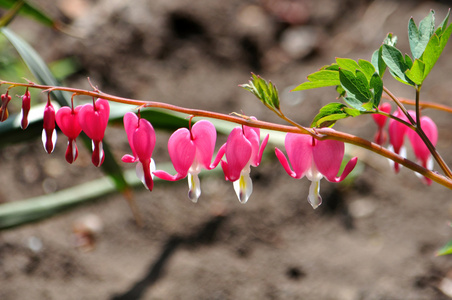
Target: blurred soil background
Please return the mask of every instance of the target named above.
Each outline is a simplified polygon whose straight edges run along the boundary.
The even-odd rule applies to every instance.
[[[362,173],[349,185],[332,184],[322,179],[321,194],[325,202],[315,212],[306,201],[310,181],[290,179],[271,152],[258,168],[251,169],[255,192],[245,206],[238,202],[231,183],[225,181],[221,174],[201,178],[202,194],[197,205],[188,201],[186,180],[176,183],[157,183],[152,193],[142,188],[133,191],[144,225],[137,226],[127,203],[120,194],[112,194],[44,221],[0,232],[0,299],[189,299],[323,299],[327,300],[426,299],[450,299],[452,295],[452,257],[436,257],[435,252],[452,237],[452,229],[448,224],[452,218],[451,191],[437,184],[427,187],[411,172],[404,169],[396,176],[386,160],[367,151],[350,147],[350,154],[360,158]],[[447,13],[449,1],[263,0],[259,1],[165,0],[67,0],[49,1],[41,0],[32,2],[68,26],[75,37],[48,28],[22,17],[15,19],[10,27],[34,46],[48,63],[66,58],[77,61],[77,72],[65,79],[67,86],[90,89],[87,77],[103,91],[124,97],[166,102],[182,106],[226,113],[237,112],[271,121],[280,121],[239,84],[246,83],[252,71],[275,83],[280,91],[283,111],[303,125],[309,125],[319,108],[336,99],[334,88],[292,93],[287,92],[305,80],[307,75],[340,57],[369,59],[390,31],[399,37],[398,47],[408,53],[407,24],[411,15],[418,22],[434,8],[438,25]],[[79,144],[79,158],[72,166],[63,159],[67,140],[61,135],[53,155],[44,153],[40,140],[0,148],[0,202],[10,202],[50,193],[104,176],[91,162],[91,153]],[[422,99],[451,105],[452,48],[449,44],[422,89]],[[441,112],[426,111],[437,122],[440,138],[437,148],[451,165],[451,116]],[[377,128],[369,116],[340,121],[336,128],[371,140]],[[107,129],[106,140],[111,144],[117,159],[130,151],[124,129],[112,126]],[[170,132],[157,132],[156,163],[169,161],[166,145]],[[386,86],[400,97],[414,98],[413,92],[386,74]],[[80,236],[85,227],[94,227],[93,234]],[[216,149],[226,138],[221,135]]]

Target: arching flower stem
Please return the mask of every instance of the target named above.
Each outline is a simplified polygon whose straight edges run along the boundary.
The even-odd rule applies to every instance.
[[[0,85],[4,84],[9,85],[9,89],[16,87],[26,87],[39,89],[47,91],[57,90],[69,92],[92,97],[99,97],[110,101],[142,107],[147,107],[160,108],[178,112],[197,117],[204,117],[222,120],[234,123],[258,128],[284,132],[288,132],[308,134],[319,140],[328,139],[342,141],[371,151],[402,165],[411,170],[431,179],[436,182],[452,190],[452,172],[444,172],[449,178],[425,168],[372,142],[350,134],[338,131],[333,132],[318,127],[315,132],[310,128],[303,127],[287,118],[286,121],[290,120],[291,126],[284,125],[242,117],[196,109],[191,109],[165,103],[152,101],[138,100],[114,96],[103,92],[97,89],[91,91],[67,87],[40,85],[32,82],[24,83],[19,83],[7,81],[0,81]],[[439,154],[435,151],[432,154],[436,160]],[[446,165],[439,164],[443,170],[448,169]],[[400,103],[398,99],[394,97]]]

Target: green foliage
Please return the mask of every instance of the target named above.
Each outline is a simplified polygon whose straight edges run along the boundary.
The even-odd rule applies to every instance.
[[[328,104],[321,108],[318,114],[316,115],[311,124],[311,127],[332,127],[337,120],[343,119],[349,117],[354,117],[360,115],[361,113],[358,109],[350,108],[341,103],[333,102]]]
[[[337,70],[322,69],[307,76],[308,81],[301,84],[291,91],[299,91],[317,88],[331,86],[335,86],[340,84]]]
[[[15,7],[19,7],[19,13],[25,16],[33,19],[47,26],[54,27],[58,27],[56,21],[44,12],[26,1],[8,0],[0,0],[0,7],[7,9],[12,9]],[[3,25],[5,25],[9,22],[5,22],[7,23]]]
[[[270,108],[274,110],[279,110],[280,106],[279,96],[278,95],[278,91],[275,85],[270,82],[268,82],[259,76],[252,73],[252,77],[248,84],[244,84],[240,85],[244,89],[249,91],[255,95],[263,104]]]
[[[436,255],[439,256],[452,254],[452,240],[450,241],[440,249],[437,251]]]
[[[403,83],[413,86],[421,86],[423,82],[434,66],[439,58],[452,32],[452,24],[447,26],[449,20],[450,10],[436,31],[434,27],[435,20],[433,9],[420,23],[418,28],[412,17],[409,21],[408,28],[408,34],[411,52],[414,59],[407,55],[403,56],[400,50],[390,45],[382,45],[382,58],[389,68],[392,76]]]
[[[434,12],[435,11],[431,10],[428,16],[423,19],[420,23],[418,28],[415,23],[413,18],[410,18],[408,26],[408,33],[410,48],[414,59],[420,58],[424,52],[427,45],[430,39],[434,32]]]

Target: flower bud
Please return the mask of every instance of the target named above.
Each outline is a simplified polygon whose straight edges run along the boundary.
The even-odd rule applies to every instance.
[[[30,109],[30,102],[31,98],[30,97],[30,93],[27,88],[26,92],[25,93],[22,97],[22,112],[21,127],[22,129],[26,129],[28,126],[28,116]]]

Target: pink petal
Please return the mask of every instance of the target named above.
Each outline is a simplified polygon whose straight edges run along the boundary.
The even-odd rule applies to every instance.
[[[285,170],[291,177],[296,178],[300,178],[302,177],[297,177],[297,174],[291,169],[288,161],[286,157],[282,151],[277,148],[275,148],[275,153],[278,159],[284,168]]]
[[[80,105],[73,110],[69,107],[66,106],[59,109],[56,114],[56,122],[58,126],[65,136],[71,139],[76,139],[82,130],[81,126],[79,125],[78,118],[78,113],[82,107]]]
[[[182,178],[186,176],[190,167],[193,163],[195,158],[196,151],[196,147],[191,138],[189,130],[185,128],[181,128],[174,132],[171,136],[168,142],[168,149],[170,157],[176,171],[176,172],[180,174]]]
[[[79,123],[82,129],[87,135],[91,139],[96,141],[100,141],[103,139],[104,135],[108,122],[109,114],[110,110],[108,101],[103,99],[98,99],[95,103],[96,107],[94,108],[92,104],[87,104],[83,105],[78,114],[79,118]]]
[[[260,129],[247,126],[243,126],[243,131],[246,138],[251,144],[252,148],[251,161],[251,165],[255,166],[259,165],[260,161],[259,160],[259,154],[260,134]]]
[[[134,156],[127,154],[123,156],[121,160],[125,163],[133,163],[137,162],[138,159]]]
[[[140,161],[144,162],[150,160],[155,146],[156,139],[155,132],[150,122],[145,119],[138,119],[138,128],[134,132],[132,136],[132,140],[133,146],[136,152],[136,154]]]
[[[427,167],[427,162],[431,155],[431,154],[427,147],[417,133],[413,130],[409,130],[407,134],[409,138],[413,148],[415,155],[422,163],[424,167]],[[437,142],[438,138],[438,130],[436,125],[431,118],[425,116],[420,118],[422,128],[425,133],[433,145],[435,146]]]
[[[313,151],[313,159],[318,170],[322,174],[330,181],[335,181],[335,178],[340,168],[344,154],[345,147],[343,142],[332,140],[316,140],[315,145]]]
[[[137,128],[138,126],[138,117],[135,113],[131,112],[127,112],[124,116],[123,119],[124,127],[127,135],[128,141],[132,151],[134,157],[137,157],[136,152],[134,148],[133,141],[133,134]]]
[[[227,171],[223,168],[225,175],[230,181],[234,181],[239,179],[241,172],[249,162],[252,154],[252,147],[251,143],[244,135],[241,127],[235,127],[231,132],[227,140],[225,154],[227,162]]]
[[[380,114],[372,114],[372,116],[375,122],[379,128],[385,127],[384,126],[388,117]],[[390,103],[385,102],[381,104],[380,104],[378,108],[380,111],[388,113],[391,111],[391,107]]]
[[[191,133],[193,140],[193,142],[196,147],[196,159],[203,167],[207,169],[211,169],[211,161],[213,156],[216,140],[217,135],[216,130],[213,124],[206,120],[202,120],[195,123],[191,129]]]
[[[405,125],[393,119],[391,119],[389,123],[389,127],[388,130],[389,134],[390,142],[393,147],[395,153],[399,154],[404,142],[404,137],[406,132],[409,128]],[[398,117],[406,121],[406,117],[399,111],[395,111],[394,116]]]
[[[312,162],[312,137],[308,135],[291,133],[287,133],[285,140],[285,146],[288,157],[294,171],[295,176],[291,175],[292,177],[297,178],[302,178],[305,174],[307,170],[311,168]]]

